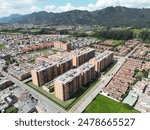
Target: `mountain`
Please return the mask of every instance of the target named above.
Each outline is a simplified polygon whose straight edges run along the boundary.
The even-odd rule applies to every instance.
[[[123,26],[142,27],[150,27],[150,9],[142,9],[130,8],[122,7],[118,6],[120,7],[108,7],[104,9],[91,12],[87,11],[84,11],[76,10],[60,13],[49,13],[44,11],[32,13],[33,14],[23,15],[12,15],[8,17],[5,17],[0,19],[0,23],[11,23],[30,24],[40,24],[59,25],[97,25],[113,27]]]
[[[22,18],[23,15],[15,14],[13,14],[8,17],[6,17],[0,18],[0,23],[11,23],[16,22],[17,19],[17,21],[21,18]]]

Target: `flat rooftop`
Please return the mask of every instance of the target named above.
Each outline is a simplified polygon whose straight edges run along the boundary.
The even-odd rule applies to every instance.
[[[87,48],[89,47],[85,48],[78,49],[71,51],[71,54],[77,56],[81,56],[79,55],[85,54],[92,51],[95,51],[95,49],[91,48]]]
[[[56,63],[60,64],[65,63],[67,61],[69,61],[73,59],[69,57],[65,57],[61,59]]]
[[[68,83],[66,82],[71,82],[74,78],[79,76],[80,75],[80,71],[73,69],[75,70],[71,70],[64,74],[60,76],[56,79],[56,81],[61,82],[63,84]]]
[[[78,68],[77,69],[81,72],[85,72],[89,70],[94,67],[94,65],[89,63],[86,63],[84,64]]]
[[[72,60],[72,58],[71,58],[69,53],[63,52],[65,53],[59,52],[57,54],[46,57],[41,57],[37,58],[37,60],[42,61],[44,61],[50,63],[60,64],[65,62],[68,61]]]
[[[123,101],[123,103],[126,103],[130,105],[131,106],[133,106],[136,102],[138,100],[138,96],[134,91],[130,91],[128,95]]]
[[[106,51],[100,54],[94,58],[95,60],[100,61],[102,60],[113,53],[114,52],[108,51]]]
[[[0,85],[1,85],[9,81],[11,80],[6,79],[8,78],[2,79],[0,77]]]
[[[39,72],[47,69],[56,65],[55,63],[50,63],[52,64],[45,64],[38,66],[32,70]]]
[[[0,64],[5,64],[7,62],[5,60],[0,58]]]
[[[21,67],[20,66],[12,65],[11,68],[10,66],[8,70],[18,75],[20,75],[28,73],[28,72]]]
[[[77,77],[82,73],[80,72],[85,72],[89,70],[95,66],[89,63],[86,63],[84,64],[78,68],[76,69],[71,70],[65,73],[57,78],[56,81],[61,82],[63,84],[64,84],[71,81],[76,77]]]

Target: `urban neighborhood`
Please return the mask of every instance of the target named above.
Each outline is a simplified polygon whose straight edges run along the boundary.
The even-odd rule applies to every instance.
[[[132,108],[134,112],[150,112],[150,54],[149,56],[150,48],[149,44],[145,44],[139,39],[126,40],[124,43],[116,45],[113,40],[103,40],[92,37],[81,37],[77,38],[72,36],[56,34],[44,35],[11,34],[1,33],[0,38],[1,49],[0,56],[0,110],[2,113],[9,112],[26,113],[39,112],[48,113],[73,112],[97,112],[95,111],[88,111],[97,96],[104,96],[118,103],[126,104]]]

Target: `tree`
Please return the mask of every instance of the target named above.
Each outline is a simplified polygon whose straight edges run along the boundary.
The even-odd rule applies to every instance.
[[[94,35],[94,36],[106,39],[123,40],[128,40],[133,38],[134,36],[133,32],[129,30],[104,30],[102,31],[96,32]]]

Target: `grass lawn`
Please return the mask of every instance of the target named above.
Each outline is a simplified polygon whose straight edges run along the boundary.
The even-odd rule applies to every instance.
[[[15,33],[11,33],[9,34],[18,35],[23,33],[15,32],[17,33],[13,32]]]
[[[143,71],[137,70],[135,70],[135,74],[134,77],[138,80],[142,80],[142,78],[147,78],[148,76],[148,71],[142,70]]]
[[[89,39],[100,40],[102,39],[99,37],[94,37],[90,36],[92,37],[88,37]]]
[[[17,113],[18,112],[18,108],[14,107],[15,106],[12,106],[8,107],[5,111],[5,113]]]
[[[33,33],[36,32],[40,32],[42,30],[40,29],[30,29],[29,31]]]
[[[134,76],[138,78],[139,77],[140,78],[144,77],[144,73],[140,71]]]
[[[27,63],[31,64],[35,64],[35,60],[32,60]]]
[[[91,103],[84,111],[84,113],[136,113],[139,111],[133,110],[135,109],[130,106],[129,105],[118,102],[115,101],[109,98],[102,95],[98,95]]]
[[[0,50],[7,48],[5,46],[5,45],[0,44]]]
[[[143,30],[141,29],[132,29],[132,30],[136,36],[137,38]]]
[[[112,44],[116,47],[120,45],[123,45],[125,42],[125,40],[112,40],[115,42]]]

